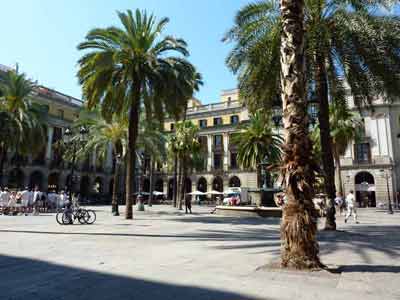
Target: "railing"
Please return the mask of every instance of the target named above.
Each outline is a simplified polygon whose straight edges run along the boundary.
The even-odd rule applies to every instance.
[[[64,94],[54,90],[48,88],[43,86],[39,86],[36,90],[35,92],[37,95],[51,99],[55,99],[72,104],[79,106],[83,106],[83,101],[79,99]]]
[[[188,108],[187,112],[188,114],[195,113],[211,111],[216,110],[221,110],[226,108],[230,108],[241,107],[241,103],[240,102],[236,100],[236,101],[225,102],[213,103],[205,105],[197,106],[192,107]]]

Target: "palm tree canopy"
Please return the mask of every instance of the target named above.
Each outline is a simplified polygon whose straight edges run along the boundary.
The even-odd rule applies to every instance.
[[[355,105],[369,104],[376,96],[382,96],[389,100],[393,100],[400,92],[400,28],[400,17],[393,15],[383,15],[376,12],[382,6],[390,7],[393,1],[364,1],[360,0],[348,1],[326,1],[306,0],[305,5],[305,47],[308,88],[308,95],[312,95],[314,89],[315,53],[319,52],[324,53],[330,97],[340,102],[345,102],[346,88],[354,95]],[[253,111],[261,107],[269,107],[278,90],[280,78],[280,41],[281,25],[278,1],[270,0],[262,0],[246,5],[237,14],[233,28],[225,36],[223,40],[236,43],[233,49],[227,58],[227,64],[233,72],[238,74],[241,98]]]
[[[181,97],[173,99],[167,96],[171,93],[170,87],[179,92],[175,94],[186,94],[189,88],[188,84],[196,73],[194,67],[183,57],[188,56],[187,44],[184,40],[168,36],[162,37],[163,32],[169,20],[165,17],[159,21],[152,15],[136,10],[135,15],[130,9],[126,13],[118,12],[118,16],[122,24],[122,28],[112,26],[104,29],[98,28],[92,30],[86,35],[86,40],[77,47],[81,50],[91,50],[79,60],[80,69],[78,73],[79,80],[83,87],[83,95],[87,99],[89,109],[101,102],[102,114],[108,121],[114,113],[120,114],[138,103],[131,103],[132,94],[137,90],[141,91],[143,101],[145,95],[155,95],[153,105],[157,106],[152,110],[162,115],[165,111],[172,115],[181,112],[183,104]],[[172,52],[181,56],[170,56]]]
[[[283,142],[283,138],[279,134],[275,134],[272,129],[272,125],[269,116],[259,110],[251,116],[249,122],[240,128],[241,130],[233,136],[233,143],[238,145],[238,162],[245,168],[257,169],[260,163],[267,159],[269,164],[273,165],[281,160],[282,152],[281,147]]]

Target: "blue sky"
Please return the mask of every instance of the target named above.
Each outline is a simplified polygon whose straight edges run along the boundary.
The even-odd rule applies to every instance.
[[[224,33],[232,26],[235,13],[238,9],[248,2],[248,0],[203,0],[199,1],[189,0],[75,0],[14,0],[12,1],[2,1],[0,24],[1,31],[0,64],[11,66],[18,62],[21,70],[40,83],[64,93],[80,98],[81,92],[75,75],[77,68],[76,63],[81,54],[76,49],[77,44],[82,41],[88,30],[94,27],[105,27],[111,25],[118,25],[116,10],[137,9],[146,9],[159,17],[170,17],[170,23],[165,32],[183,38],[188,42],[191,55],[190,59],[203,75],[205,84],[196,96],[206,103],[217,101],[221,90],[236,87],[235,76],[225,67],[225,58],[231,46],[222,43],[221,39]]]

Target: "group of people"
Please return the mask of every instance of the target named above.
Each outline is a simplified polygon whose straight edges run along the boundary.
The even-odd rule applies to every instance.
[[[31,214],[38,214],[41,212],[50,212],[65,207],[69,201],[67,194],[63,190],[59,193],[53,192],[46,193],[41,191],[38,186],[35,186],[33,190],[26,187],[22,190],[10,190],[6,187],[0,189],[0,213],[6,215]]]
[[[343,211],[347,209],[344,222],[345,221],[346,224],[348,220],[352,215],[354,220],[357,224],[359,223],[357,219],[357,212],[355,202],[355,198],[354,191],[350,190],[347,196],[343,199],[342,193],[338,192],[337,195],[335,199],[336,209],[339,213],[341,216],[343,212]]]

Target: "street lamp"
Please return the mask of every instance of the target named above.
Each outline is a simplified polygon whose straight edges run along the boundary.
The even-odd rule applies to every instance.
[[[388,212],[389,214],[393,214],[393,210],[391,202],[390,192],[389,183],[389,179],[391,178],[391,174],[387,172],[383,169],[380,170],[380,171],[382,178],[386,179],[387,188],[388,200]],[[392,167],[389,167],[388,170],[389,171],[391,172],[392,171]]]
[[[268,187],[267,179],[267,175],[266,168],[269,164],[267,160],[267,158],[263,158],[265,159],[259,164],[261,168],[261,173],[263,184],[262,183],[262,188],[265,189]]]
[[[69,200],[71,204],[72,202],[72,190],[74,178],[75,165],[76,161],[76,153],[79,148],[84,146],[85,142],[86,143],[88,131],[83,125],[79,129],[79,134],[74,136],[74,135],[73,131],[69,128],[66,129],[64,133],[63,139],[64,143],[68,148],[72,149],[72,160],[71,164],[70,177],[68,182],[69,196]]]
[[[281,106],[277,105],[276,105],[272,107],[272,119],[276,128],[277,128],[278,130],[282,123],[282,119],[283,111]]]

